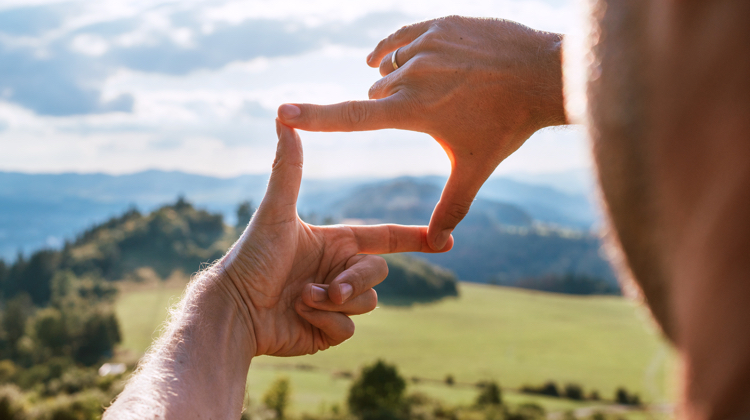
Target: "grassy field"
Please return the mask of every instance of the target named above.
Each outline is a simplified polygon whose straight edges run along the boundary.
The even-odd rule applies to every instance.
[[[381,307],[372,313],[354,318],[358,330],[353,338],[340,346],[315,355],[296,358],[261,357],[254,360],[248,381],[250,395],[256,402],[272,380],[279,376],[289,376],[293,387],[294,411],[314,412],[332,404],[342,404],[350,382],[340,373],[357,373],[360,367],[380,358],[396,364],[404,376],[441,380],[448,374],[452,374],[460,386],[449,387],[433,382],[410,383],[409,388],[454,403],[469,403],[476,397],[476,390],[466,385],[482,380],[497,380],[503,387],[512,388],[553,380],[561,385],[571,381],[581,384],[587,392],[595,388],[604,398],[612,398],[616,387],[623,386],[639,393],[646,402],[659,403],[671,400],[671,372],[674,359],[672,352],[651,325],[646,313],[636,305],[619,297],[585,297],[550,294],[508,288],[462,283],[459,298],[446,300],[433,304],[408,307]],[[157,327],[165,320],[167,306],[176,301],[182,290],[166,287],[127,291],[119,297],[116,308],[123,334],[122,349],[141,353],[148,347]],[[558,399],[536,399],[551,411],[578,408],[580,404]],[[527,401],[529,396],[507,392],[506,400],[513,402]]]

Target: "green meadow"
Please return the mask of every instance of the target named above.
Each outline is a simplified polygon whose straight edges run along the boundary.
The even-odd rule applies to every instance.
[[[660,336],[642,307],[621,297],[590,297],[552,294],[500,287],[460,283],[460,297],[445,299],[436,303],[406,307],[382,305],[372,313],[354,318],[357,329],[353,338],[339,346],[315,355],[292,358],[258,357],[253,362],[248,379],[248,392],[252,401],[257,401],[271,382],[281,375],[291,379],[294,412],[316,412],[344,402],[351,378],[362,366],[380,358],[397,365],[402,375],[409,379],[409,391],[419,391],[449,403],[469,404],[478,393],[472,384],[482,380],[497,380],[505,390],[505,400],[512,403],[534,401],[543,404],[548,411],[560,411],[582,407],[588,404],[553,398],[533,397],[512,391],[526,384],[537,385],[552,379],[560,386],[570,382],[580,384],[587,394],[596,389],[603,398],[612,399],[616,388],[622,386],[639,394],[645,403],[664,403],[672,400],[674,385],[671,380],[675,357],[673,352]],[[116,309],[123,337],[120,349],[140,354],[145,351],[167,315],[167,307],[178,300],[182,290],[172,287],[156,287],[148,290],[123,291],[117,302]],[[457,383],[453,387],[441,383],[447,375],[452,375]]]

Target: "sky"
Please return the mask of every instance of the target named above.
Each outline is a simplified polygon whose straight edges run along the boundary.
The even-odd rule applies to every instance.
[[[365,57],[379,40],[405,24],[452,14],[512,19],[537,29],[568,33],[580,22],[575,0],[440,0],[275,1],[191,0],[169,1],[72,1],[0,0],[0,171],[130,173],[148,169],[177,170],[226,177],[242,174],[269,172],[276,146],[274,120],[278,105],[285,102],[333,103],[353,99],[366,99],[369,86],[380,78],[378,71],[365,65]],[[450,164],[442,149],[426,134],[395,130],[358,133],[301,133],[305,150],[305,174],[314,178],[449,174]],[[543,129],[497,169],[496,173],[549,173],[592,167],[583,128]]]

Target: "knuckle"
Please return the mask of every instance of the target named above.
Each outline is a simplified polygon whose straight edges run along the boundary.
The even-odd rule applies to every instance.
[[[392,36],[394,40],[399,39],[407,35],[407,34],[410,30],[412,27],[412,25],[404,25],[392,34]]]
[[[368,115],[368,111],[366,107],[362,102],[354,101],[350,101],[344,108],[344,114],[342,115],[342,119],[350,124],[355,125],[363,122],[367,120]]]
[[[398,251],[399,243],[399,239],[397,234],[395,230],[393,229],[389,229],[389,251],[394,253],[397,249]]]
[[[460,221],[469,213],[471,202],[460,202],[456,203],[452,203],[448,208],[446,213],[449,218]]]
[[[352,286],[353,290],[353,296],[356,296],[360,294],[363,287],[367,282],[365,277],[360,270],[352,270],[351,276],[347,282]]]

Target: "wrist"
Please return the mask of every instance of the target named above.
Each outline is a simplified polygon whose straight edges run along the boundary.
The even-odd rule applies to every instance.
[[[564,125],[569,123],[567,119],[564,104],[562,60],[563,42],[564,38],[562,34],[550,33],[544,34],[544,45],[541,49],[542,53],[539,58],[539,62],[540,70],[539,72],[538,121],[542,128],[557,125]]]
[[[231,267],[226,267],[223,260],[206,272],[206,284],[202,286],[196,286],[205,288],[205,297],[207,312],[215,313],[216,321],[223,325],[230,325],[232,338],[241,348],[246,350],[248,361],[257,354],[257,343],[253,321],[252,312],[249,307],[251,303],[248,298],[237,285],[230,274]]]

